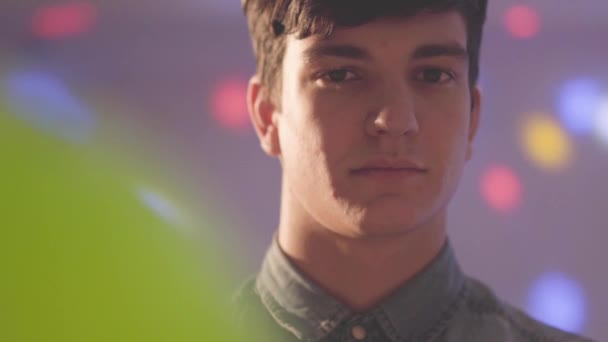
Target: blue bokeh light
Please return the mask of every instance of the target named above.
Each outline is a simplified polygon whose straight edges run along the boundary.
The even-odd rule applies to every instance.
[[[144,205],[157,215],[158,215],[168,223],[172,225],[184,228],[185,224],[185,219],[182,212],[177,208],[175,204],[166,197],[158,192],[148,188],[141,187],[137,189],[138,197],[143,201]]]
[[[530,289],[528,297],[527,310],[531,316],[545,323],[569,332],[578,333],[582,331],[586,318],[586,301],[584,291],[580,285],[574,280],[564,274],[555,272],[556,273],[547,273],[538,278],[534,285]]]
[[[4,81],[4,88],[7,103],[15,113],[38,128],[74,142],[82,142],[90,139],[95,127],[95,117],[91,110],[75,96],[71,92],[62,80],[48,73],[37,71],[19,71],[8,75]]]
[[[558,101],[559,115],[563,124],[570,133],[577,135],[584,135],[590,133],[593,129],[595,120],[601,99],[601,88],[599,83],[591,79],[580,78],[568,82],[561,88]]]
[[[595,129],[596,135],[599,141],[608,148],[608,95],[603,100],[598,111],[598,115],[596,116]]]

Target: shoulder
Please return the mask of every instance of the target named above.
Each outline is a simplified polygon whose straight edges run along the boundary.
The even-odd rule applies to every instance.
[[[592,342],[586,338],[569,333],[547,325],[536,320],[517,308],[499,299],[488,286],[473,278],[466,278],[467,294],[463,303],[460,314],[455,316],[451,329],[451,334],[467,339],[476,340],[500,335],[500,341],[569,342]]]

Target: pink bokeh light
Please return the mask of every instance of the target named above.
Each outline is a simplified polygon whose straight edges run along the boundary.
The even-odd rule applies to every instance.
[[[97,15],[97,9],[93,4],[85,2],[72,2],[74,3],[57,4],[39,8],[34,14],[31,21],[31,29],[33,34],[38,37],[45,39],[59,39],[66,38],[83,34],[91,30],[96,21]]]
[[[484,174],[481,181],[481,190],[483,198],[488,205],[499,212],[508,213],[520,206],[522,199],[522,187],[521,182],[518,177],[511,168],[500,165],[496,165],[487,169]]]
[[[536,10],[531,7],[523,5],[518,5],[510,7],[506,12],[504,19],[505,25],[509,33],[514,37],[520,39],[531,39],[539,33],[541,25],[541,20],[539,15]]]
[[[239,78],[231,77],[223,80],[218,83],[212,95],[212,113],[217,122],[226,128],[237,131],[244,131],[251,127],[246,100],[247,88],[247,81]]]

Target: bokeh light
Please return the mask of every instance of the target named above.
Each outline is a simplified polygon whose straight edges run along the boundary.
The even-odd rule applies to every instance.
[[[495,165],[486,169],[482,177],[481,184],[481,188],[482,196],[488,205],[499,212],[507,213],[512,211],[520,205],[522,200],[522,186],[520,180],[511,168],[501,165]]]
[[[84,2],[73,2],[70,3],[50,5],[37,10],[32,17],[31,26],[32,33],[36,36],[45,39],[55,39],[66,38],[79,35],[88,32],[94,25],[97,17],[96,8],[92,3]]]
[[[563,124],[568,131],[577,135],[589,134],[593,129],[595,119],[600,103],[602,94],[600,83],[592,79],[586,79],[582,78],[569,81],[560,89],[558,100],[559,116]]]
[[[598,111],[595,117],[595,121],[594,125],[595,129],[595,134],[599,141],[608,148],[608,95],[602,99],[602,100],[598,108]]]
[[[236,78],[228,78],[218,83],[212,95],[212,112],[215,119],[224,127],[236,131],[244,131],[250,127],[250,123],[246,99],[248,82],[242,79]]]
[[[207,267],[194,262],[226,259],[209,248],[226,243],[224,250],[243,268],[231,267],[241,275],[258,271],[260,259],[275,229],[277,192],[272,196],[258,196],[276,188],[277,165],[260,155],[245,102],[246,77],[255,66],[245,20],[238,1],[208,0],[189,2],[57,0],[45,1],[9,0],[0,5],[3,16],[3,50],[0,54],[0,104],[13,110],[0,112],[1,166],[0,265],[4,275],[0,281],[0,341],[33,341],[227,341],[231,338],[196,335],[231,332],[233,326],[221,323],[219,316],[201,317],[200,297],[216,293],[187,277]],[[606,189],[601,178],[608,156],[608,77],[604,61],[607,1],[571,2],[497,1],[490,6],[483,51],[479,83],[486,93],[478,154],[467,170],[475,176],[472,192],[462,190],[454,223],[464,223],[478,210],[477,204],[505,225],[549,226],[560,234],[528,234],[519,236],[538,248],[523,250],[495,247],[518,243],[517,238],[495,239],[496,230],[464,227],[459,241],[472,272],[487,274],[490,284],[502,281],[490,262],[468,262],[491,257],[535,260],[521,265],[502,286],[506,299],[521,297],[517,284],[533,285],[529,275],[540,276],[548,263],[553,267],[601,264],[602,243],[608,236],[603,217]],[[606,294],[597,290],[608,286],[608,275],[598,271],[567,274],[586,287],[587,317],[583,333],[600,342],[608,336]],[[560,201],[538,209],[530,197],[532,184],[538,193],[553,193],[560,188]],[[231,265],[223,262],[211,267],[209,284],[222,277]],[[114,157],[123,158],[136,170],[138,161],[147,160],[137,172],[127,174]],[[167,184],[177,184],[197,195],[186,198]],[[206,236],[194,248],[195,257],[188,255],[191,239]],[[554,251],[561,246],[577,247],[575,254]],[[585,222],[575,229],[567,229],[578,218]],[[165,174],[167,183],[146,173]],[[247,167],[235,168],[235,160],[246,161]],[[487,241],[486,248],[476,248],[479,240]],[[213,189],[221,189],[221,198],[214,197]],[[203,298],[206,309],[215,306]]]
[[[562,273],[552,272],[543,275],[537,279],[533,286],[529,289],[527,308],[528,313],[535,318],[549,325],[568,331],[576,333],[582,331],[586,318],[586,298],[584,290],[575,280]]]
[[[22,118],[41,129],[45,130],[69,140],[82,142],[90,137],[96,127],[96,118],[92,111],[71,92],[62,80],[48,73],[37,71],[19,71],[8,75],[4,82],[5,94],[9,107]]]
[[[139,187],[136,192],[139,197],[148,208],[172,225],[182,227],[186,224],[184,213],[166,196],[148,187]]]
[[[539,114],[530,114],[525,117],[523,124],[521,137],[526,156],[538,167],[547,170],[558,170],[564,168],[570,161],[572,157],[572,146],[569,138],[562,128],[558,124],[558,123],[547,115]]]
[[[506,27],[509,33],[514,37],[520,39],[528,39],[532,38],[538,34],[540,29],[541,23],[540,17],[536,10],[531,7],[524,5],[516,5],[508,9],[505,14],[504,21]]]

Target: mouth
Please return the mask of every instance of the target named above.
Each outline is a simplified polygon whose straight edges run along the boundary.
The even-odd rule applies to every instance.
[[[351,172],[355,176],[388,177],[402,177],[425,173],[425,171],[421,169],[413,168],[406,168],[384,167],[368,167],[366,168],[356,169]]]
[[[423,165],[409,158],[389,158],[382,156],[369,159],[365,162],[356,168],[351,170],[351,175],[365,179],[398,181],[418,176],[428,171]]]

